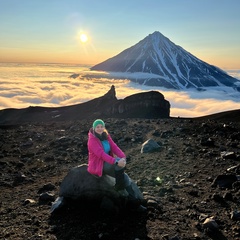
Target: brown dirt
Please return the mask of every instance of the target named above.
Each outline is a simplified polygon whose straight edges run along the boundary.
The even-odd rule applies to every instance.
[[[218,175],[227,174],[239,175],[239,167],[227,172],[228,168],[239,164],[239,154],[240,126],[239,122],[201,119],[169,119],[104,119],[111,136],[126,153],[128,157],[127,172],[143,192],[148,211],[144,214],[124,211],[117,215],[112,215],[99,211],[93,206],[92,211],[73,205],[64,209],[54,216],[50,215],[51,201],[40,202],[39,198],[46,184],[51,183],[55,188],[50,191],[57,198],[60,183],[71,168],[87,162],[87,134],[93,119],[73,122],[61,122],[28,124],[16,126],[1,126],[0,131],[1,140],[0,147],[0,239],[62,239],[123,239],[127,240],[162,239],[166,240],[207,239],[222,239],[235,240],[240,239],[240,224],[239,219],[232,219],[231,214],[233,210],[240,211],[240,198],[239,181],[234,188],[227,188],[213,187],[212,183]],[[150,138],[161,144],[161,150],[153,153],[140,153],[142,143]],[[208,217],[213,217],[220,229],[214,232],[203,228],[203,221]],[[234,153],[227,157],[221,157],[223,151]]]

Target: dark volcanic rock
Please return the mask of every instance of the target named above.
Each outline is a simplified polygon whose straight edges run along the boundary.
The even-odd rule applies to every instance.
[[[153,140],[154,139],[150,139],[148,140],[142,144],[141,153],[147,153],[157,151],[160,149],[160,145]]]
[[[92,175],[88,173],[86,164],[82,164],[82,165],[72,168],[63,180],[60,186],[59,197],[55,202],[52,207],[52,212],[61,204],[60,200],[67,205],[66,201],[70,199],[76,202],[76,204],[84,206],[85,208],[92,207],[93,201],[96,207],[97,204],[112,211],[115,209],[116,211],[119,208],[124,208],[128,201],[129,197],[123,196],[118,192],[114,188],[115,183],[115,179],[107,175],[103,175],[102,177],[97,177]],[[131,180],[132,193],[135,199],[139,202],[143,201],[143,196],[141,192],[138,188],[136,184]],[[124,204],[122,204],[122,198],[124,198]]]
[[[126,173],[134,180],[141,191],[146,202],[147,210],[146,214],[120,210],[118,214],[112,214],[104,211],[100,211],[97,205],[92,204],[90,209],[82,205],[70,205],[51,215],[51,201],[57,197],[65,177],[72,168],[87,163],[87,133],[95,118],[74,121],[61,121],[16,125],[0,126],[0,192],[0,239],[14,240],[19,239],[47,239],[55,240],[82,239],[86,240],[99,239],[130,240],[137,239],[146,240],[175,239],[188,240],[192,239],[206,240],[215,239],[240,240],[239,218],[240,176],[239,158],[222,158],[220,154],[225,151],[239,156],[239,144],[233,136],[233,132],[240,133],[240,126],[237,115],[234,119],[236,111],[233,115],[218,114],[218,120],[207,116],[203,119],[186,119],[176,118],[158,119],[130,118],[126,119],[104,118],[108,130],[113,138],[127,155]],[[142,144],[150,138],[160,144],[162,150],[144,154],[140,152]],[[112,199],[104,196],[100,208],[109,209],[115,208]],[[199,140],[212,138],[215,146],[201,145]],[[218,227],[217,229],[207,226],[205,220],[213,218]],[[34,143],[26,147],[20,147],[21,143],[26,143],[30,137]],[[73,188],[64,193],[70,193]]]
[[[119,117],[134,118],[138,117],[141,118],[168,118],[170,115],[170,103],[166,100],[165,100],[163,95],[160,93],[156,91],[152,91],[148,92],[135,94],[118,101],[112,108],[109,115],[113,114],[114,115]]]
[[[154,91],[140,93],[129,96],[119,101],[116,97],[115,87],[113,85],[110,90],[103,96],[84,103],[63,107],[50,108],[44,107],[32,107],[21,109],[5,109],[0,111],[0,124],[17,124],[35,122],[69,121],[93,118],[104,118],[108,117],[129,118],[168,118],[170,115],[170,104],[160,92]],[[23,144],[30,147],[29,141]]]
[[[214,187],[219,186],[221,188],[232,188],[233,183],[237,182],[238,180],[237,176],[236,175],[232,175],[230,174],[228,175],[220,175],[215,178],[213,183],[212,186]]]

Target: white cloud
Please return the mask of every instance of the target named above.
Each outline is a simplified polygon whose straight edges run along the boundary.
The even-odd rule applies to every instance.
[[[116,95],[118,99],[122,99],[130,95],[144,91],[154,90],[159,91],[164,95],[165,99],[169,101],[171,105],[171,116],[176,117],[196,117],[229,110],[240,109],[240,103],[239,92],[230,91],[224,92],[225,88],[220,91],[214,89],[204,92],[191,91],[189,92],[173,91],[161,88],[144,86],[136,84],[125,79],[115,80],[107,77],[102,72],[100,76],[94,73],[94,78],[86,77],[86,71],[80,79],[67,78],[70,74],[65,75],[61,78],[54,76],[54,78],[50,76],[46,72],[46,76],[33,78],[32,82],[22,77],[15,77],[13,81],[0,81],[0,109],[11,108],[23,108],[31,106],[40,106],[51,107],[64,106],[81,103],[85,102],[104,95],[109,90],[112,85],[114,85],[116,90]]]
[[[228,72],[227,73],[231,76],[238,79],[239,81],[240,79],[240,70],[238,69],[230,69],[226,71]]]

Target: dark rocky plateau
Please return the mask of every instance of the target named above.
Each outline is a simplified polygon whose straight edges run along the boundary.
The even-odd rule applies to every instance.
[[[56,239],[67,240],[74,239],[91,240],[98,239],[135,240],[139,239],[164,240],[192,240],[196,239],[235,240],[240,239],[240,184],[239,180],[240,170],[240,127],[239,110],[195,118],[133,118],[105,117],[106,126],[112,137],[127,155],[127,166],[126,171],[135,182],[143,193],[147,213],[138,213],[124,210],[116,214],[101,211],[94,205],[85,206],[74,203],[64,208],[52,215],[50,211],[52,202],[58,197],[60,184],[71,168],[87,162],[87,137],[88,131],[95,119],[95,115],[90,116],[86,119],[67,119],[46,121],[39,118],[35,121],[6,124],[0,125],[0,233],[0,239]],[[141,153],[141,146],[147,139],[153,139],[161,146],[159,150],[151,153]],[[204,224],[204,221],[212,216],[214,220],[213,226]]]
[[[118,100],[116,97],[115,87],[113,85],[110,90],[104,95],[87,102],[69,106],[52,108],[44,107],[31,107],[20,109],[5,109],[0,111],[0,124],[14,124],[35,122],[44,121],[42,122],[57,121],[64,121],[94,118],[104,118],[108,117],[125,118],[133,117],[142,118],[156,118],[169,117],[170,113],[170,104],[159,91],[154,91],[144,92],[131,95],[123,99]]]

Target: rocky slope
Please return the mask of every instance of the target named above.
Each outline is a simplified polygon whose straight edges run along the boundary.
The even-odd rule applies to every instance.
[[[93,119],[74,121],[68,121],[14,125],[0,125],[0,142],[0,239],[59,239],[63,240],[76,239],[90,240],[97,239],[135,240],[139,239],[164,240],[222,239],[235,240],[240,239],[239,213],[240,209],[240,183],[236,178],[240,174],[239,157],[240,122],[234,120],[229,112],[230,119],[225,116],[223,121],[219,114],[217,120],[212,120],[206,116],[200,119],[185,119],[177,118],[155,119],[141,119],[137,118],[125,119],[104,118],[107,127],[113,138],[126,153],[128,157],[127,172],[143,192],[147,213],[143,214],[126,211],[113,215],[99,211],[94,205],[90,210],[82,206],[71,205],[52,216],[50,213],[51,203],[58,195],[59,185],[70,169],[80,164],[87,163],[87,134]],[[160,150],[152,153],[140,153],[142,143],[149,139],[153,139],[161,146]],[[204,224],[204,220],[213,217],[213,224]]]

